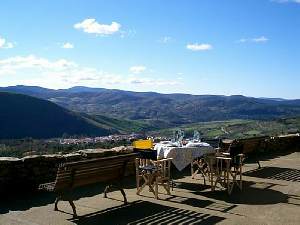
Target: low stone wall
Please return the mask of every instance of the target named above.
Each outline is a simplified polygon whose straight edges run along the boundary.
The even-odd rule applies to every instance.
[[[253,154],[269,153],[280,152],[295,151],[299,151],[300,149],[300,136],[299,134],[295,134],[293,135],[288,135],[273,137],[266,136],[262,137],[256,137],[245,139],[239,139],[239,142],[242,144],[243,148],[243,153],[250,155]],[[232,141],[227,139],[222,141],[222,148],[223,150],[227,150]]]
[[[133,149],[129,147],[120,146],[112,149],[88,149],[65,155],[53,155],[29,156],[22,158],[0,157],[0,193],[5,194],[9,192],[14,193],[19,192],[36,190],[39,184],[54,181],[59,164],[64,162],[73,161],[77,161],[86,159],[103,157],[134,152]],[[288,136],[270,137],[260,137],[240,140],[243,144],[243,150],[250,155],[253,153],[288,152],[293,150],[298,151],[300,150],[300,135],[286,135]],[[223,147],[227,149],[231,141],[229,140],[224,140]],[[134,174],[134,161],[129,166],[130,172]]]
[[[71,154],[61,155],[40,155],[28,156],[20,159],[11,157],[0,157],[0,193],[13,193],[31,191],[37,190],[38,185],[42,183],[51,182],[55,180],[57,169],[60,163],[71,161],[77,161],[86,159],[97,158],[116,155],[120,154],[124,154],[133,152],[133,148],[129,147],[120,146],[112,149],[91,149],[81,150],[77,152]],[[131,173],[133,172],[133,162],[129,165]]]

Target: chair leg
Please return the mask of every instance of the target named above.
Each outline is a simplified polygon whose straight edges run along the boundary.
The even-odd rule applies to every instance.
[[[168,195],[171,195],[170,188],[171,190],[170,186],[170,182],[168,180],[164,186],[166,190]]]
[[[138,188],[140,189],[138,189],[136,194],[139,195],[143,189],[147,184],[146,182],[140,187]]]
[[[202,176],[204,181],[204,185],[206,185],[206,183],[205,174],[203,170],[200,170]]]
[[[239,170],[240,176],[240,188],[242,191],[242,184],[243,186],[242,181],[242,166],[241,164],[239,169],[240,171]]]
[[[229,178],[230,168],[229,162],[227,162],[226,165],[226,176],[227,188],[230,189],[230,182]],[[231,190],[230,193],[231,195]]]
[[[214,172],[212,171],[210,171],[210,177],[211,187],[211,191],[214,191],[215,187],[214,189],[214,178],[213,180]]]
[[[140,178],[139,174],[136,175],[136,182],[137,192],[139,190],[140,184]],[[137,173],[138,173],[138,171],[136,172]]]
[[[233,190],[234,184],[234,182],[228,185],[228,189],[227,190],[229,195],[231,195],[231,194]]]
[[[155,185],[155,199],[158,199],[158,183],[156,180]]]

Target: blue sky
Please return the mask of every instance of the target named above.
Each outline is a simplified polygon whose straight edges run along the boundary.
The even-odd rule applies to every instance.
[[[102,1],[64,1],[60,0],[38,1],[7,1],[1,1],[0,14],[0,86],[5,86],[21,84],[26,85],[35,85],[51,88],[66,88],[79,85],[93,87],[114,88],[137,91],[155,91],[165,93],[219,94],[224,95],[242,94],[247,96],[266,97],[300,98],[300,0],[180,0],[148,1],[144,0]]]

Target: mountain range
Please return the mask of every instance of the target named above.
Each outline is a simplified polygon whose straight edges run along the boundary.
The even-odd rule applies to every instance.
[[[234,119],[245,119],[266,120],[300,115],[300,99],[290,100],[275,98],[256,98],[239,95],[226,96],[220,95],[201,95],[179,94],[164,94],[152,92],[136,92],[112,89],[81,87],[81,86],[64,89],[55,90],[32,86],[11,86],[9,87],[0,87],[0,91],[19,93],[36,97],[53,102],[63,107],[76,112],[88,114],[93,117],[94,115],[111,117],[121,120],[125,119],[131,121],[131,120],[145,122],[152,127],[162,128],[197,122],[214,121]]]

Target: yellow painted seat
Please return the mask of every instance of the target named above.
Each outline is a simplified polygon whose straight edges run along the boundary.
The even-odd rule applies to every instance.
[[[133,142],[133,147],[136,149],[142,150],[146,150],[153,149],[153,143],[152,139],[149,139],[145,140],[138,140]]]

